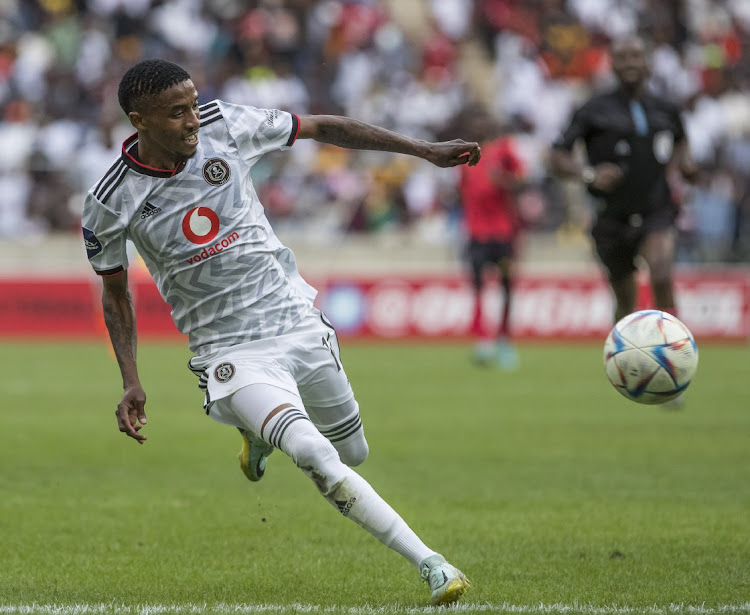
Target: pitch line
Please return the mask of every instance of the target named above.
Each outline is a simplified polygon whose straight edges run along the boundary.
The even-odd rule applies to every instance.
[[[581,604],[543,603],[532,605],[477,603],[461,603],[444,608],[402,606],[398,604],[383,606],[326,606],[296,603],[288,604],[258,604],[232,603],[200,604],[194,603],[172,604],[149,604],[131,605],[106,603],[92,604],[48,604],[0,605],[0,615],[214,615],[279,615],[303,613],[318,615],[430,615],[438,612],[449,613],[505,613],[525,615],[727,615],[750,614],[750,602],[712,606],[675,603],[664,606],[655,605],[642,607],[615,604],[603,606]]]

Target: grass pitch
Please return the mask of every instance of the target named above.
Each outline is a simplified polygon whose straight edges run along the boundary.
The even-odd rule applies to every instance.
[[[604,378],[599,345],[521,347],[521,368],[512,374],[472,366],[468,346],[345,345],[342,358],[359,401],[372,453],[359,471],[426,541],[465,571],[475,584],[458,610],[462,612],[573,613],[750,613],[750,348],[701,346],[700,366],[683,410],[673,411],[637,405],[620,397]],[[141,377],[148,396],[148,442],[141,447],[117,431],[114,410],[121,391],[117,366],[104,345],[3,344],[0,362],[0,613],[250,613],[269,612],[372,613],[427,612],[428,591],[410,565],[335,511],[282,453],[272,455],[264,481],[251,485],[237,468],[238,434],[204,416],[196,380],[185,366],[189,351],[178,345],[140,345]]]

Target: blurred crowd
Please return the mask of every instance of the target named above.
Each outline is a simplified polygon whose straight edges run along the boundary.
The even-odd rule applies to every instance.
[[[116,87],[123,72],[140,58],[161,57],[182,65],[191,73],[203,103],[217,97],[232,102],[304,113],[343,114],[423,139],[481,139],[475,118],[491,119],[500,131],[514,133],[526,165],[526,183],[518,202],[527,227],[564,237],[584,236],[591,210],[581,186],[564,186],[549,176],[546,163],[547,148],[567,122],[573,109],[594,91],[611,84],[606,46],[613,37],[630,32],[642,32],[653,47],[653,75],[650,88],[681,106],[693,153],[703,170],[699,182],[682,193],[680,260],[698,262],[750,260],[750,1],[741,0],[305,0],[0,0],[0,238],[78,231],[82,196],[103,174],[119,154],[121,141],[133,131],[117,105]],[[266,156],[254,169],[256,188],[279,232],[297,233],[324,243],[348,233],[382,233],[406,228],[428,241],[451,242],[460,237],[461,208],[457,192],[458,171],[436,169],[418,159],[368,152],[351,152],[301,140],[288,152]]]

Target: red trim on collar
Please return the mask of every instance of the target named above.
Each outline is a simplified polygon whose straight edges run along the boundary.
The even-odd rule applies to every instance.
[[[175,175],[181,167],[185,160],[178,162],[174,169],[162,169],[143,164],[132,156],[127,150],[138,138],[138,133],[136,132],[125,140],[122,145],[122,154],[131,160],[136,166],[152,171],[160,173],[169,174],[170,177]]]

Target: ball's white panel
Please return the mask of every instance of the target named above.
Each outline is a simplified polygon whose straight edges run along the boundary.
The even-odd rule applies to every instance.
[[[650,355],[636,348],[628,348],[616,354],[613,358],[621,383],[624,388],[626,396],[637,401],[643,395],[659,366]]]
[[[660,321],[659,325],[663,332],[666,344],[692,338],[692,337],[689,331],[680,321],[668,314],[664,314],[664,318]]]
[[[671,392],[677,387],[672,377],[667,371],[661,368],[656,371],[648,385],[647,390],[650,392],[658,393],[663,392]]]
[[[629,315],[625,324],[621,321],[616,326],[623,338],[629,342],[634,346],[638,347],[651,346],[663,343],[667,341],[665,334],[660,324],[662,320],[661,316],[661,312],[653,310],[645,310]]]

